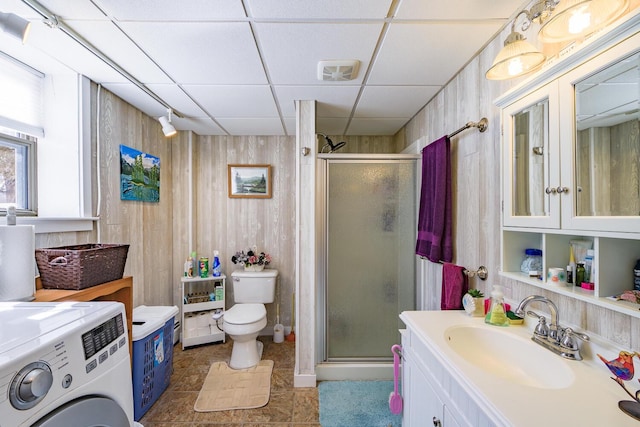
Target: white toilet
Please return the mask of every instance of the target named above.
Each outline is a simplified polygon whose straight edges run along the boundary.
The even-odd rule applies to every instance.
[[[275,295],[276,281],[278,271],[273,269],[266,269],[260,272],[233,271],[232,277],[235,305],[225,312],[223,326],[225,332],[230,336],[233,341],[232,353],[229,365],[232,369],[243,369],[252,367],[258,364],[262,355],[263,343],[257,340],[258,334],[267,324],[265,303],[273,303]]]

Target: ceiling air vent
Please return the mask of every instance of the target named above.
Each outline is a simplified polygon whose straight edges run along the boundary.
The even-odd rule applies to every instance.
[[[352,80],[356,78],[359,66],[359,60],[326,60],[318,62],[318,74],[317,76],[319,80],[328,81],[345,81]]]

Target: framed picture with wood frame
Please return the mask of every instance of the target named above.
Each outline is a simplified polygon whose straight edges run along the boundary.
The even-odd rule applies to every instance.
[[[228,194],[229,198],[272,198],[272,178],[271,165],[267,164],[248,165],[234,164],[228,164]]]

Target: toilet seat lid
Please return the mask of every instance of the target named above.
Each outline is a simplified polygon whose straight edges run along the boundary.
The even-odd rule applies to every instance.
[[[237,304],[224,313],[224,321],[231,324],[241,325],[253,323],[258,321],[265,317],[266,317],[266,309],[264,304]]]

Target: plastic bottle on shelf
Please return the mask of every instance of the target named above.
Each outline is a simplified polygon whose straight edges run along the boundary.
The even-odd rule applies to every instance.
[[[592,275],[592,269],[594,256],[594,252],[592,249],[588,249],[586,254],[584,262],[585,266],[584,282],[593,282]]]
[[[213,268],[213,276],[216,277],[220,277],[222,272],[221,271],[221,265],[219,257],[219,253],[216,249],[216,251],[214,251]]]
[[[501,286],[494,285],[491,294],[491,300],[489,309],[485,317],[485,323],[498,326],[509,326],[510,322],[506,314],[506,310],[504,302],[504,298]]]
[[[637,291],[640,291],[640,259],[638,259],[634,268],[634,285],[633,289]]]
[[[192,278],[193,276],[193,259],[190,255],[185,263],[184,267],[185,271],[185,277]]]

